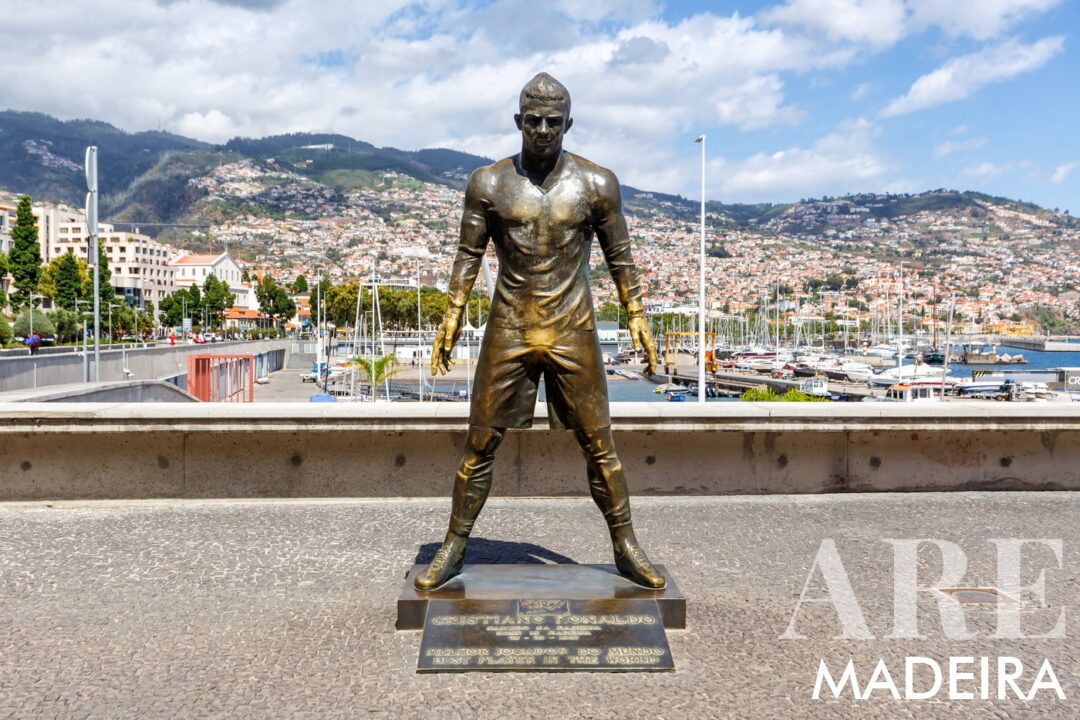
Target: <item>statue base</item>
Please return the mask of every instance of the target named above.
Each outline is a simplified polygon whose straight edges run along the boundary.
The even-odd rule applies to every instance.
[[[664,589],[645,588],[621,576],[613,564],[582,565],[574,564],[466,564],[461,574],[433,591],[417,591],[413,584],[413,577],[428,566],[415,565],[407,572],[404,585],[397,602],[398,612],[396,626],[397,630],[418,630],[423,628],[430,600],[514,600],[526,598],[532,600],[655,600],[664,629],[686,629],[686,600],[678,585],[662,565],[655,566],[668,580]]]

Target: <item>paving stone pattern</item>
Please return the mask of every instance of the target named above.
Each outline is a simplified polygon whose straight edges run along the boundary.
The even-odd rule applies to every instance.
[[[444,530],[447,500],[82,503],[0,504],[0,718],[1004,718],[1064,718],[1080,716],[1075,598],[1080,597],[1080,496],[1066,493],[959,493],[792,497],[636,498],[634,506],[638,534],[655,561],[666,563],[688,597],[688,630],[669,632],[675,673],[605,674],[415,674],[420,632],[395,632],[395,602],[406,568],[429,557]],[[969,606],[968,626],[981,632],[973,641],[952,641],[943,636],[933,599],[920,600],[922,640],[887,639],[892,620],[892,549],[884,538],[938,538],[959,543],[968,555],[970,585],[993,585],[997,566],[990,537],[1056,538],[1065,541],[1064,569],[1046,571],[1050,607],[1025,609],[1025,630],[1046,630],[1065,604],[1068,638],[1052,640],[992,640],[993,614],[987,606]],[[854,657],[864,684],[878,658],[885,658],[896,679],[908,654],[933,657],[1014,655],[1031,664],[1049,657],[1068,697],[1064,702],[1043,691],[1032,701],[896,701],[879,694],[867,701],[810,699],[820,657],[836,672]],[[469,562],[610,562],[602,520],[589,501],[577,499],[492,499],[478,523]],[[875,640],[833,640],[840,627],[827,604],[803,611],[797,628],[805,640],[780,640],[823,538],[834,538]],[[1026,557],[1025,580],[1053,562],[1052,553],[1035,548]],[[936,550],[921,553],[920,572],[933,582],[941,568]]]

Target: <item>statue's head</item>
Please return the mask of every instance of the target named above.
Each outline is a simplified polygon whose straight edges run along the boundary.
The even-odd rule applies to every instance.
[[[523,150],[536,156],[547,157],[561,152],[563,137],[572,125],[573,121],[570,115],[571,101],[569,91],[557,80],[546,73],[539,73],[529,81],[521,91],[519,101],[519,113],[515,115],[515,122],[523,136]]]

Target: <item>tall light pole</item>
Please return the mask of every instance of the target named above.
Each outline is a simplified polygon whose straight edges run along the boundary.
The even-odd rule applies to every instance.
[[[700,221],[700,251],[699,316],[698,402],[704,403],[706,398],[705,363],[706,354],[705,305],[705,215],[706,209],[705,186],[705,154],[706,136],[703,134],[694,141],[701,144],[701,198]]]
[[[110,301],[108,308],[108,330],[110,347],[112,344],[113,340],[112,311],[114,307],[119,307],[122,305]]]
[[[417,347],[418,383],[418,401],[423,403],[423,369],[422,344],[421,288],[420,277],[421,260],[418,256],[416,260],[417,311]]]
[[[100,296],[99,253],[97,232],[98,204],[97,151],[97,146],[89,146],[86,151],[84,165],[88,189],[86,200],[86,215],[90,246],[88,255],[89,265],[93,274],[93,304],[94,330],[95,380],[100,382]]]
[[[77,299],[74,300],[77,312],[82,325],[83,363],[83,382],[89,382],[89,364],[87,342],[87,315],[78,309],[81,304],[89,304],[89,301]]]
[[[34,309],[34,298],[43,299],[45,296],[30,292],[29,297],[28,317],[29,319],[29,334],[31,337],[34,333],[33,331]]]

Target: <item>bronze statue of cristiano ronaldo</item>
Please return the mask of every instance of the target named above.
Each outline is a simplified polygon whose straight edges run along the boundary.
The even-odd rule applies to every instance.
[[[640,275],[633,262],[618,182],[612,172],[562,149],[563,136],[572,127],[568,89],[548,74],[541,72],[522,89],[516,123],[522,134],[521,153],[476,170],[467,184],[459,244],[448,291],[448,306],[433,347],[432,372],[446,372],[452,363],[451,352],[460,332],[462,315],[490,239],[499,258],[499,271],[476,371],[465,453],[456,476],[448,534],[429,567],[413,581],[419,590],[434,589],[461,572],[467,539],[490,491],[494,456],[507,429],[531,426],[539,379],[544,378],[551,427],[573,430],[585,456],[591,495],[608,522],[618,571],[642,586],[661,589],[666,583],[638,545],[631,522],[628,492],[611,434],[606,379],[597,336],[587,268],[593,236],[597,237],[627,316],[634,346],[646,349],[649,374],[655,371],[657,353],[644,316]]]

